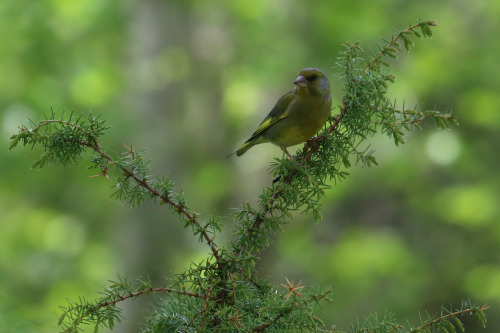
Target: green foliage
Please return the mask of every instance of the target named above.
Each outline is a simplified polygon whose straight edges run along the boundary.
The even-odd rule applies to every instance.
[[[402,325],[397,321],[395,314],[387,313],[381,318],[376,314],[367,317],[353,325],[351,332],[356,333],[364,333],[371,332],[375,333],[390,332],[405,333],[409,331],[417,333],[427,333],[436,332],[449,333],[464,332],[466,331],[461,320],[464,315],[472,315],[476,317],[483,328],[486,322],[484,311],[488,309],[487,305],[480,306],[474,305],[468,301],[462,303],[461,307],[454,310],[450,310],[442,306],[441,314],[433,316],[427,313],[425,319],[421,317],[419,326],[413,326],[409,323],[407,327]]]
[[[330,117],[323,131],[315,138],[310,140],[298,151],[294,160],[276,159],[271,165],[270,173],[276,177],[271,187],[264,188],[255,207],[246,202],[234,215],[234,237],[227,248],[214,242],[223,227],[220,217],[200,218],[200,214],[189,207],[182,192],[175,192],[172,179],[149,175],[149,161],[131,145],[122,156],[111,156],[99,145],[100,139],[107,127],[104,122],[90,114],[86,120],[71,115],[57,119],[53,112],[48,119],[30,123],[30,128],[22,126],[19,133],[11,137],[11,149],[21,142],[25,145],[41,145],[44,152],[34,166],[40,168],[51,162],[64,165],[77,162],[87,150],[91,153],[91,168],[98,170],[97,176],[104,176],[113,180],[116,189],[113,195],[117,198],[128,200],[133,207],[145,202],[165,204],[198,239],[209,247],[209,257],[171,278],[169,287],[153,288],[150,282],[140,281],[134,286],[121,276],[102,292],[102,297],[92,302],[81,298],[64,307],[59,323],[65,332],[76,332],[82,324],[93,324],[96,332],[100,327],[113,328],[120,315],[117,303],[149,293],[164,294],[143,328],[143,332],[231,332],[238,331],[261,332],[306,331],[331,332],[314,312],[321,301],[329,301],[330,289],[324,290],[309,288],[286,278],[282,286],[274,286],[259,276],[255,268],[259,252],[271,244],[275,236],[291,220],[293,212],[298,210],[317,221],[321,219],[321,200],[332,182],[346,178],[353,161],[364,166],[379,165],[371,150],[363,146],[365,141],[378,132],[384,133],[398,145],[403,144],[405,132],[413,128],[420,128],[420,123],[426,118],[434,118],[439,128],[447,128],[457,122],[451,115],[432,110],[426,111],[400,108],[386,97],[388,86],[396,78],[386,72],[388,58],[396,58],[402,41],[406,50],[413,44],[412,37],[431,37],[433,21],[423,21],[396,34],[380,48],[380,52],[366,60],[361,57],[363,50],[359,43],[347,43],[337,62],[343,86],[344,96],[337,115]],[[429,332],[433,330],[452,332],[464,329],[458,316],[468,313],[474,314],[484,327],[484,310],[488,308],[464,304],[462,308],[453,312],[444,310],[440,316],[428,316],[419,327],[409,329],[415,332]],[[353,332],[402,332],[406,330],[391,314],[381,319],[372,316],[353,326]]]
[[[33,147],[36,145],[41,145],[44,151],[38,160],[34,163],[33,168],[41,168],[48,163],[59,163],[64,166],[68,164],[75,163],[80,159],[85,148],[89,147],[97,143],[94,141],[105,133],[108,128],[104,126],[105,122],[101,121],[90,112],[86,123],[81,116],[75,117],[71,113],[66,121],[64,113],[57,120],[54,112],[52,112],[50,117],[36,123],[30,120],[30,129],[22,126],[19,133],[11,137],[11,142],[9,149],[15,148],[20,141],[24,146],[29,145]],[[94,161],[95,164],[102,164],[100,157],[98,161]]]

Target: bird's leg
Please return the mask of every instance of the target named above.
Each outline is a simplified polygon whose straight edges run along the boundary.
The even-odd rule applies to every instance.
[[[280,147],[285,154],[290,158],[290,160],[294,161],[294,159],[292,155],[287,151],[286,147],[282,146]]]

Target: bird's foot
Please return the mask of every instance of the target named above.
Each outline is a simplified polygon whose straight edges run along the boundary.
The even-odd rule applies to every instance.
[[[290,158],[290,160],[294,161],[295,160],[293,156],[287,151],[286,147],[281,147],[282,151]]]

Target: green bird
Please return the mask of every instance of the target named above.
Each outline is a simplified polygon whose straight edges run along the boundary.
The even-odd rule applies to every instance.
[[[307,141],[323,127],[330,113],[332,102],[330,92],[329,82],[324,72],[315,68],[305,68],[299,71],[297,79],[294,81],[295,87],[280,98],[274,107],[251,136],[239,149],[227,156],[228,157],[236,153],[237,156],[241,156],[248,150],[255,145],[263,143],[270,142],[278,146],[292,159],[286,148]]]

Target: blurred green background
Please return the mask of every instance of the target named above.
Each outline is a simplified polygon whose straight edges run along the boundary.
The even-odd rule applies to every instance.
[[[403,29],[421,19],[437,20],[433,39],[417,40],[410,53],[402,55],[392,70],[397,79],[390,91],[391,97],[409,107],[416,105],[421,109],[452,110],[462,124],[450,131],[439,131],[428,121],[423,130],[410,133],[404,146],[396,148],[390,139],[379,135],[369,140],[381,165],[370,169],[355,167],[350,178],[327,192],[323,222],[316,224],[299,213],[272,247],[261,254],[260,271],[271,280],[282,284],[286,276],[309,286],[333,287],[333,303],[317,310],[327,323],[345,331],[356,318],[372,313],[396,312],[398,318],[418,324],[419,312],[439,313],[440,306],[458,306],[463,299],[490,304],[487,329],[480,329],[474,319],[464,318],[470,332],[500,332],[500,153],[500,1],[429,1],[384,0],[374,1],[237,0],[233,1],[5,0],[0,2],[0,178],[0,332],[57,332],[58,306],[81,296],[92,299],[118,272],[132,279],[150,277],[156,286],[166,286],[164,278],[203,258],[209,250],[198,243],[163,206],[131,209],[128,203],[110,199],[112,183],[104,178],[89,178],[96,172],[81,166],[29,169],[40,150],[20,147],[8,152],[8,139],[27,118],[36,120],[53,111],[100,114],[112,127],[102,143],[109,151],[123,152],[123,143],[147,150],[155,174],[169,174],[187,195],[189,206],[206,217],[213,214],[226,216],[243,201],[255,202],[263,187],[270,184],[272,177],[266,173],[269,162],[282,152],[272,145],[257,146],[241,158],[224,159],[226,155],[244,141],[281,95],[290,88],[299,68],[315,66],[328,72],[335,106],[340,104],[342,95],[335,60],[343,42],[360,40],[367,54],[398,28]],[[126,318],[116,332],[136,332],[154,298],[146,298],[124,304]],[[230,236],[231,220],[227,218],[227,235],[218,239],[221,244]]]

